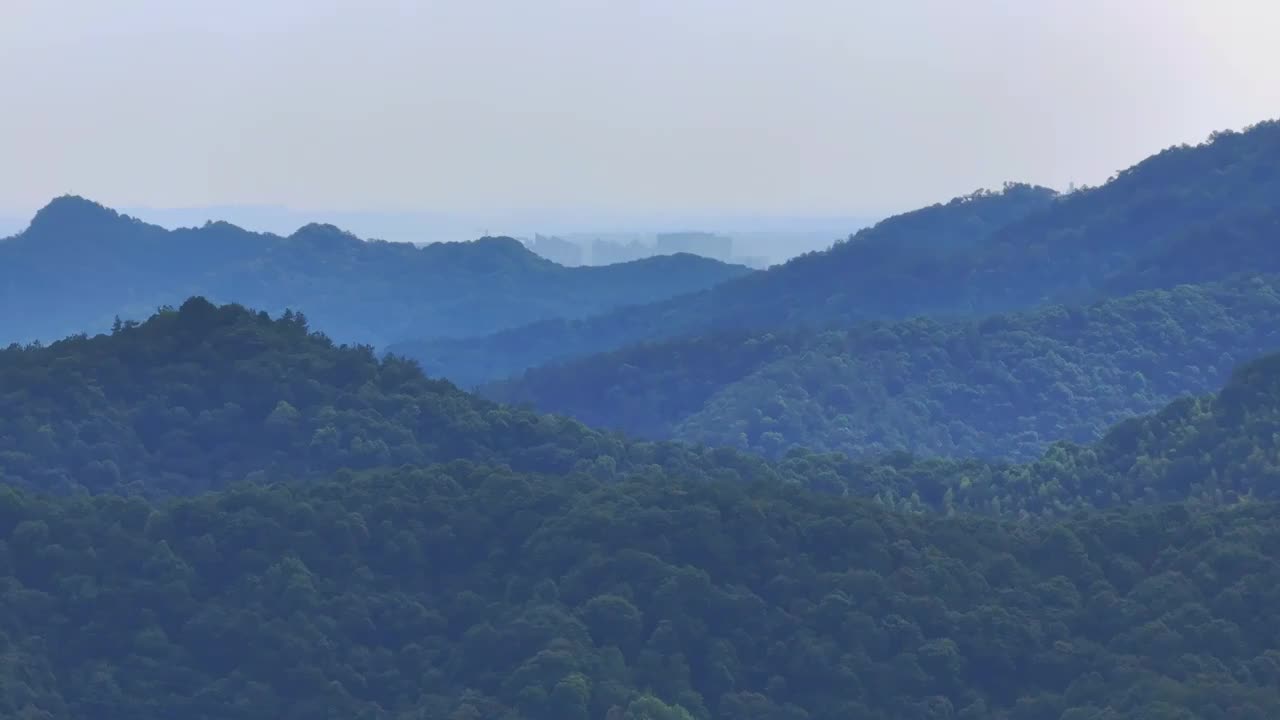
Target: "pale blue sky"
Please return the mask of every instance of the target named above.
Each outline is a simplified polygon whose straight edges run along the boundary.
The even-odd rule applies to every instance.
[[[878,0],[475,0],[406,2],[322,0],[0,0],[0,216],[24,217],[55,195],[73,191],[121,207],[178,207],[243,204],[354,210],[652,212],[877,214],[931,202],[1012,178],[1062,186],[1070,181],[1094,183],[1162,147],[1280,114],[1279,3],[1237,0]]]

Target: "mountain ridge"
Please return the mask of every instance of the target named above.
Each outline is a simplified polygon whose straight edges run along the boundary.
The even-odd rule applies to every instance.
[[[1259,357],[1210,395],[1178,398],[1156,412],[1115,424],[1093,444],[1057,443],[1023,464],[919,458],[900,452],[861,459],[794,448],[772,461],[728,448],[634,439],[590,428],[568,418],[498,404],[426,376],[416,364],[391,356],[378,359],[367,346],[341,346],[310,330],[304,315],[288,312],[277,319],[236,305],[216,306],[198,297],[138,324],[122,323],[111,335],[71,337],[48,346],[11,347],[0,354],[0,483],[41,492],[174,496],[219,490],[240,483],[322,480],[334,474],[404,466],[439,466],[462,462],[541,477],[573,477],[600,482],[667,477],[699,482],[776,483],[827,494],[874,497],[889,508],[1054,516],[1081,509],[1168,502],[1232,504],[1219,493],[1278,499],[1280,411],[1279,353]]]
[[[341,340],[385,345],[402,338],[422,335],[462,337],[553,317],[576,316],[698,289],[752,270],[687,255],[618,266],[567,268],[541,258],[512,238],[486,238],[466,243],[440,243],[423,246],[361,239],[335,226],[318,223],[304,225],[287,237],[249,231],[229,223],[209,221],[200,227],[169,230],[134,219],[79,196],[62,196],[39,210],[28,229],[0,242],[0,326],[7,335],[0,342],[50,340],[79,332],[102,332],[117,318],[140,320],[161,306],[179,304],[192,295],[206,295],[222,302],[241,302],[277,313],[289,308],[306,308],[314,323]]]
[[[1254,217],[1275,223],[1274,197],[1280,188],[1280,121],[1267,121],[1238,132],[1216,133],[1202,144],[1171,147],[1118,173],[1106,184],[1061,195],[1028,185],[1009,184],[999,193],[977,193],[975,202],[961,198],[889,218],[820,253],[811,253],[760,273],[697,292],[583,318],[554,319],[485,336],[400,343],[392,348],[470,386],[509,377],[542,364],[613,350],[634,343],[730,329],[763,329],[802,325],[817,329],[846,327],[866,320],[989,314],[1027,308],[1052,301],[1081,301],[1184,283],[1212,281],[1251,267],[1222,267],[1226,259],[1202,265],[1198,260],[1209,257],[1218,228],[1245,225]],[[914,229],[931,216],[938,230],[926,238]],[[1147,276],[1156,261],[1174,264],[1161,275]],[[969,232],[968,242],[952,243],[949,233]],[[1276,252],[1268,246],[1260,257],[1274,262]],[[1178,262],[1175,246],[1191,261]],[[1000,212],[979,212],[993,204]]]
[[[1089,441],[1126,416],[1153,411],[1180,396],[1214,391],[1238,361],[1280,349],[1280,330],[1272,320],[1280,314],[1280,275],[1251,275],[1216,283],[1142,292],[1085,306],[1054,306],[974,320],[919,319],[868,323],[845,330],[738,331],[644,344],[526,372],[522,376],[479,388],[486,397],[575,417],[593,426],[615,429],[639,437],[674,439],[747,449],[777,458],[793,447],[860,455],[905,450],[923,455],[1028,460],[1057,440]]]

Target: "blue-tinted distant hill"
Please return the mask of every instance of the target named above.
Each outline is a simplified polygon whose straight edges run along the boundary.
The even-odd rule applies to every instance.
[[[638,307],[627,307],[583,320],[556,320],[476,339],[407,343],[393,349],[422,361],[428,370],[468,384],[509,376],[549,362],[621,348],[634,343],[727,330],[847,327],[862,321],[920,316],[975,316],[1028,308],[1048,302],[1097,300],[1142,290],[1217,280],[1273,260],[1276,246],[1258,241],[1259,231],[1275,224],[1274,212],[1280,192],[1280,123],[1270,121],[1239,132],[1215,133],[1205,144],[1169,148],[1116,175],[1104,185],[1060,196],[1047,189],[1014,184],[999,192],[979,193],[890,218],[823,252],[807,254],[785,264],[703,291]],[[1241,244],[1228,252],[1224,243]]]
[[[932,456],[1026,459],[1038,456],[1052,441],[1094,441],[1111,425],[1131,415],[1153,411],[1180,396],[1216,391],[1239,362],[1280,348],[1280,275],[1261,275],[1214,283],[1150,291],[1080,307],[1055,306],[975,320],[914,319],[870,322],[844,330],[739,331],[648,343],[531,370],[520,377],[482,388],[489,397],[572,416],[592,426],[622,430],[633,436],[679,439],[746,449],[776,458],[797,447],[865,456],[900,450]]]
[[[108,330],[115,318],[143,319],[163,305],[176,305],[196,293],[218,301],[243,303],[277,313],[287,308],[304,309],[313,324],[338,339],[381,346],[404,338],[473,336],[553,318],[574,318],[699,290],[752,271],[690,255],[675,255],[604,267],[567,268],[538,257],[513,238],[487,237],[473,242],[426,245],[362,240],[331,225],[309,224],[287,237],[251,232],[221,221],[172,231],[145,223],[79,197],[60,197],[38,212],[25,232],[0,241],[0,342],[48,340],[79,332]]]
[[[558,319],[460,341],[428,339],[395,345],[390,350],[419,360],[433,374],[441,374],[465,386],[509,376],[549,361],[605,351],[632,343],[730,328],[791,326],[825,318],[833,319],[839,307],[859,315],[875,316],[874,304],[888,301],[879,288],[885,284],[920,282],[909,277],[912,266],[919,258],[938,265],[969,251],[973,245],[1012,220],[1047,206],[1057,195],[1050,189],[1012,184],[999,193],[982,192],[888,219],[824,251],[807,253],[788,262],[714,288],[640,306],[630,306],[587,319]],[[854,294],[867,302],[856,306],[849,303]]]

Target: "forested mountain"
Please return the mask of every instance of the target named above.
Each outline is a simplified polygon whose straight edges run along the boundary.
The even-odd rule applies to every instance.
[[[29,719],[102,718],[565,720],[893,720],[1270,719],[1280,706],[1280,353],[1243,365],[1217,396],[1176,401],[1159,413],[1123,422],[1092,446],[1057,444],[1036,462],[1018,465],[889,457],[866,461],[792,451],[774,465],[736,452],[632,441],[476,398],[396,357],[378,360],[367,347],[337,347],[292,313],[279,318],[196,299],[105,335],[0,351],[0,569],[0,716]]]
[[[74,333],[106,331],[115,316],[141,320],[163,305],[178,304],[195,294],[221,302],[235,302],[277,313],[289,308],[305,308],[314,323],[337,339],[381,345],[408,338],[472,336],[552,318],[576,317],[698,290],[751,271],[691,255],[664,256],[614,266],[566,268],[542,259],[511,238],[486,238],[470,243],[443,243],[417,247],[409,244],[362,240],[329,225],[307,225],[288,237],[255,233],[221,222],[171,231],[138,221],[81,198],[68,196],[54,200],[37,214],[26,231],[0,243],[0,342],[58,339]]]
[[[1193,500],[1204,505],[1229,504],[1241,497],[1277,497],[1275,429],[1280,423],[1280,399],[1267,394],[1280,385],[1280,363],[1265,360],[1236,373],[1221,397],[1248,398],[1247,412],[1225,413],[1221,399],[1178,400],[1157,416],[1122,423],[1094,445],[1058,444],[1032,464],[994,464],[973,460],[916,459],[906,454],[850,459],[842,454],[790,451],[776,463],[730,449],[661,442],[643,442],[592,429],[570,419],[500,405],[461,391],[447,381],[427,379],[416,365],[392,356],[379,360],[368,347],[339,346],[307,328],[305,317],[290,313],[277,319],[233,305],[218,307],[196,297],[139,325],[124,323],[108,336],[76,337],[48,346],[11,347],[0,352],[0,483],[42,492],[122,493],[158,497],[198,493],[244,481],[319,480],[338,472],[465,461],[530,473],[578,476],[596,481],[674,477],[692,481],[776,482],[828,493],[879,497],[884,504],[910,510],[965,510],[993,514],[1062,514],[1076,509],[1137,503]],[[1192,438],[1215,427],[1212,439],[1163,446],[1153,437]],[[1140,447],[1116,440],[1137,435]]]
[[[995,464],[977,461],[919,460],[903,453],[855,462],[838,455],[810,455],[794,452],[782,463],[787,477],[805,477],[807,486],[829,492],[876,496],[885,505],[903,510],[977,513],[1004,516],[1064,516],[1086,510],[1186,502],[1201,508],[1280,499],[1280,354],[1272,354],[1240,366],[1220,393],[1197,398],[1180,398],[1157,413],[1123,421],[1091,445],[1058,443],[1033,463]]]
[[[776,458],[795,447],[863,455],[902,450],[936,456],[1035,459],[1054,441],[1090,442],[1123,418],[1156,410],[1180,396],[1217,391],[1238,363],[1280,348],[1280,275],[1253,275],[1219,283],[1143,292],[1082,307],[1055,307],[976,320],[915,320],[870,322],[841,331],[746,331],[645,344],[560,365],[532,370],[519,378],[483,389],[492,398],[573,416],[594,427],[616,428],[634,436],[680,439],[751,450]]]
[[[1215,281],[1240,271],[1280,270],[1280,253],[1275,252],[1277,213],[1274,199],[1280,191],[1280,122],[1266,122],[1240,132],[1217,133],[1203,145],[1173,147],[1121,172],[1104,185],[1058,196],[1044,189],[1012,184],[999,193],[980,193],[882,222],[821,253],[808,254],[786,264],[700,292],[582,319],[550,321],[472,339],[403,343],[393,350],[420,360],[431,370],[467,386],[514,375],[528,368],[648,341],[742,328],[841,327],[872,319],[990,314],[1026,308],[1053,301],[1086,301],[1179,284]]]
[[[589,429],[571,420],[504,407],[461,391],[447,381],[427,379],[415,363],[390,356],[380,360],[368,346],[337,346],[325,336],[310,331],[305,316],[288,312],[276,320],[237,305],[217,306],[195,297],[176,309],[163,310],[142,324],[120,323],[110,335],[78,336],[46,346],[12,346],[0,352],[0,482],[45,491],[127,492],[148,495],[190,494],[245,480],[324,477],[338,470],[465,460],[508,466],[521,471],[564,473],[579,468],[606,479],[619,470],[667,469],[689,476],[776,477],[763,461],[728,451],[690,448],[674,444],[635,443]]]

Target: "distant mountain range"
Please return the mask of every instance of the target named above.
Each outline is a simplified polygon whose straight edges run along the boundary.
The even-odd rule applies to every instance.
[[[221,205],[183,208],[122,207],[119,211],[168,228],[199,226],[210,220],[220,220],[285,236],[304,224],[318,222],[340,226],[363,237],[419,244],[462,241],[489,234],[529,237],[539,233],[571,237],[589,244],[592,239],[658,233],[703,228],[733,235],[743,254],[768,256],[779,262],[800,253],[828,246],[832,240],[879,219],[870,215],[709,213],[681,212],[607,212],[588,210],[515,210],[480,212],[378,211],[307,209],[265,205]],[[8,224],[11,233],[19,231],[27,219],[14,216]],[[789,240],[798,239],[803,247],[796,249],[786,246]],[[0,216],[0,228],[5,227],[5,218]]]
[[[1061,195],[1044,188],[1012,183],[999,192],[983,192],[890,218],[828,249],[707,289],[641,306],[624,307],[588,318],[561,318],[468,339],[430,339],[393,345],[392,350],[420,360],[429,370],[469,386],[519,374],[526,369],[646,342],[731,330],[789,328],[844,328],[863,321],[917,317],[970,317],[1025,309],[1052,302],[1092,302],[1141,290],[1220,280],[1237,272],[1275,265],[1276,196],[1280,196],[1280,123],[1271,120],[1239,132],[1219,132],[1203,145],[1172,147],[1120,173],[1102,186]]]
[[[752,271],[691,255],[673,255],[602,267],[566,268],[542,259],[511,238],[488,237],[472,242],[417,245],[361,240],[331,225],[308,224],[287,237],[251,232],[225,222],[209,222],[200,227],[169,230],[121,214],[83,198],[68,196],[56,199],[39,211],[24,232],[0,241],[0,342],[48,340],[79,332],[100,332],[111,327],[115,319],[143,319],[161,306],[176,304],[197,293],[215,300],[243,302],[276,313],[288,308],[306,311],[317,327],[341,341],[385,345],[405,338],[474,336],[552,318],[579,317],[701,289]]]

